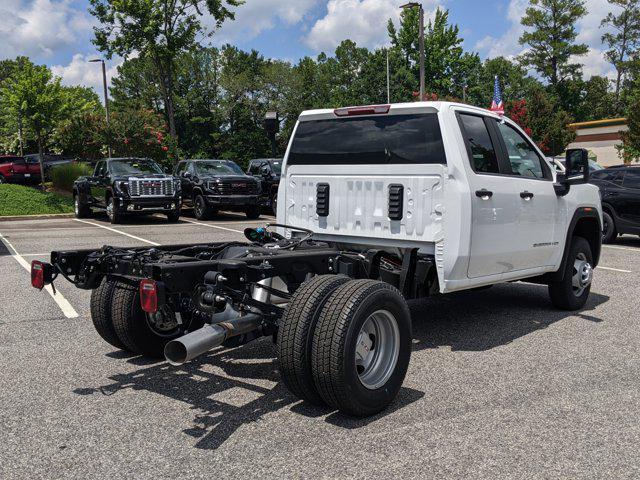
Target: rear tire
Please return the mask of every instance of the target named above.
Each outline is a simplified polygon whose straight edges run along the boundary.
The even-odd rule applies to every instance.
[[[402,385],[408,367],[411,351],[411,320],[407,303],[398,290],[385,282],[370,280],[353,280],[344,284],[333,292],[322,311],[313,336],[311,361],[315,386],[325,402],[346,414],[361,417],[373,415],[387,407],[396,397]]]
[[[100,286],[92,291],[90,305],[91,318],[95,329],[102,339],[111,345],[122,350],[127,350],[126,346],[118,337],[113,326],[111,309],[115,283],[116,282],[108,280],[105,276]]]
[[[334,292],[339,286],[349,281],[349,277],[338,275],[321,275],[313,278],[303,284],[296,290],[287,307],[281,321],[277,336],[277,354],[281,376],[285,384],[292,393],[301,399],[312,404],[320,406],[325,405],[315,386],[311,368],[311,355],[313,335],[321,310],[330,294]]]
[[[258,219],[260,218],[260,208],[257,206],[253,206],[248,208],[245,210],[246,217],[251,220]]]
[[[123,282],[116,282],[114,289],[112,308],[112,318],[115,331],[120,341],[132,352],[153,358],[164,358],[164,347],[169,341],[179,337],[184,333],[180,325],[176,324],[174,328],[164,331],[154,330],[149,316],[141,308],[138,288]]]
[[[276,191],[271,198],[271,206],[272,214],[273,216],[277,216],[277,200],[278,194]]]
[[[80,219],[85,218],[89,218],[91,215],[91,209],[85,204],[81,201],[77,193],[74,197],[74,209],[75,217]]]
[[[617,239],[618,233],[616,227],[615,222],[612,216],[607,212],[603,210],[603,232],[602,243],[613,243]]]
[[[593,276],[593,259],[590,245],[585,238],[575,236],[572,240],[568,258],[565,266],[564,277],[561,281],[549,283],[548,287],[551,300],[555,307],[562,310],[573,311],[578,310],[583,307],[587,300],[590,292],[592,276]]]
[[[0,174],[0,184],[4,184],[6,181],[4,176]]]

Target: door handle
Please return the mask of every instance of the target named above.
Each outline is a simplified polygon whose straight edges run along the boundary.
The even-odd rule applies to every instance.
[[[475,193],[477,197],[481,198],[483,200],[488,200],[492,197],[493,193],[492,191],[489,191],[485,189],[480,189],[482,190],[477,190]]]
[[[520,197],[525,200],[529,201],[530,200],[534,197],[534,194],[530,192],[526,191],[524,191],[520,193]]]

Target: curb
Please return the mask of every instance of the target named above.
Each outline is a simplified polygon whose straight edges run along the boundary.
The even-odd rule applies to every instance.
[[[0,216],[0,222],[6,221],[25,220],[41,220],[63,218],[72,218],[75,216],[74,213],[63,213],[61,214],[54,214],[32,215],[6,216]]]

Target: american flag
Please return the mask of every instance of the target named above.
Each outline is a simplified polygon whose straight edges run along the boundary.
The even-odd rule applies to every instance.
[[[503,115],[505,114],[504,107],[501,89],[499,80],[496,74],[494,85],[494,93],[493,100],[491,105],[490,110],[498,114]]]

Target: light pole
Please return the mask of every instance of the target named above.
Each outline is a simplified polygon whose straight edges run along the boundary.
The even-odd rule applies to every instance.
[[[425,67],[424,34],[424,11],[421,3],[415,2],[411,2],[401,6],[400,8],[405,9],[419,7],[419,39],[420,61],[420,101],[424,101],[425,87]]]
[[[102,68],[103,86],[105,107],[106,117],[106,123],[109,128],[110,120],[107,84],[105,63],[103,59],[92,59],[88,62],[93,63],[100,62]],[[108,142],[108,157],[111,158],[111,148]]]

